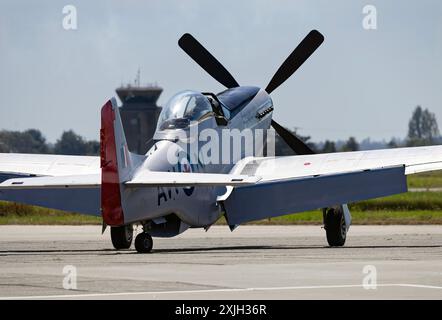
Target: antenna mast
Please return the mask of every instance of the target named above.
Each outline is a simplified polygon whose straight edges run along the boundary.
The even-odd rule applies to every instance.
[[[138,87],[142,86],[141,85],[140,79],[141,77],[140,72],[141,74],[140,69],[139,67],[138,69],[135,81],[135,85]]]

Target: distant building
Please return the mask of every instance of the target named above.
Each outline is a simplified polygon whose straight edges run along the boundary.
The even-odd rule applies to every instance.
[[[147,86],[140,86],[138,81],[135,86],[129,85],[122,87],[116,89],[116,93],[122,102],[122,106],[120,108],[120,112],[127,141],[129,150],[134,153],[145,154],[153,144],[152,138],[155,131],[158,118],[161,111],[161,107],[157,106],[157,101],[163,89],[155,85]]]

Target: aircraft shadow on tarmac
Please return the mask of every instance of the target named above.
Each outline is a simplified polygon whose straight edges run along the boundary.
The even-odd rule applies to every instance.
[[[209,251],[227,251],[231,252],[245,250],[328,250],[363,249],[383,249],[400,248],[404,249],[425,248],[442,248],[442,245],[378,245],[356,246],[333,247],[323,246],[292,246],[288,245],[280,246],[253,246],[245,245],[243,246],[224,246],[208,247],[186,248],[171,248],[157,249],[152,251],[153,254],[164,254],[171,253],[180,254],[191,253],[202,254]],[[42,254],[73,255],[77,255],[81,254],[86,255],[106,255],[113,254],[117,255],[124,254],[139,254],[133,250],[124,250],[116,251],[112,249],[68,249],[32,250],[26,249],[28,250],[0,250],[0,256],[19,255],[38,255]]]

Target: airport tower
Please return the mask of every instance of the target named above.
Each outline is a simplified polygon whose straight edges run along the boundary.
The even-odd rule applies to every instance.
[[[117,88],[116,92],[122,103],[120,108],[120,112],[127,141],[129,150],[134,153],[145,154],[153,144],[152,138],[155,131],[158,118],[161,111],[161,107],[157,106],[157,101],[163,89],[155,84],[151,85],[141,86],[139,72],[134,85],[128,85]]]

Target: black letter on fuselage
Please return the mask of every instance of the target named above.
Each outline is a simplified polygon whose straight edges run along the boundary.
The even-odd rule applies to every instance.
[[[167,202],[166,192],[165,194],[163,187],[158,187],[158,206],[159,206],[161,201],[159,200],[162,198],[164,198],[164,201]]]

